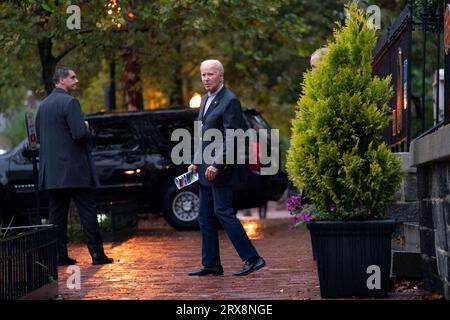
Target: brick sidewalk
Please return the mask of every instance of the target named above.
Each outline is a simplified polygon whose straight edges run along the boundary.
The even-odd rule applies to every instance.
[[[81,289],[67,289],[66,282],[68,276],[66,267],[59,267],[59,291],[62,299],[200,299],[216,300],[223,299],[268,299],[272,300],[285,299],[320,299],[319,283],[315,263],[312,258],[309,231],[305,228],[300,228],[291,232],[287,230],[288,219],[270,219],[262,220],[250,219],[242,220],[247,232],[253,240],[256,247],[267,263],[266,267],[246,277],[234,277],[232,273],[241,269],[242,263],[222,229],[220,233],[222,262],[225,272],[225,276],[189,277],[186,273],[200,267],[200,235],[198,231],[176,231],[167,226],[162,218],[152,218],[141,225],[148,230],[141,230],[139,234],[123,242],[105,244],[106,253],[115,259],[115,264],[93,267],[85,245],[75,244],[69,246],[70,255],[78,260],[78,265],[81,269]],[[401,294],[395,293],[390,295],[390,299],[404,299],[419,298],[419,294]]]

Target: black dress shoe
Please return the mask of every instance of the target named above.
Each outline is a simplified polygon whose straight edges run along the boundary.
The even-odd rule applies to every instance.
[[[261,257],[257,257],[257,258],[250,260],[245,261],[242,271],[234,273],[235,276],[242,276],[247,275],[254,271],[258,270],[264,267],[266,264],[263,258]]]
[[[217,267],[203,267],[198,270],[188,273],[189,276],[203,276],[211,274],[214,275],[223,275],[223,267],[221,266]]]
[[[78,262],[76,260],[71,258],[67,256],[65,257],[61,257],[63,258],[58,257],[58,266],[74,265]]]
[[[113,259],[108,257],[104,254],[93,254],[92,257],[92,263],[93,265],[97,265],[108,264],[113,263],[114,260]]]

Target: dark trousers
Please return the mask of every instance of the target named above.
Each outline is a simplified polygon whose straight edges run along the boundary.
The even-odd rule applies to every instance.
[[[206,267],[214,267],[220,265],[219,243],[216,217],[222,225],[237,252],[242,260],[247,260],[258,256],[257,251],[248,237],[242,225],[236,216],[232,204],[232,190],[231,186],[222,187],[206,186],[200,185],[200,207],[198,220],[202,238],[202,264]]]
[[[73,199],[78,209],[80,217],[80,221],[82,226],[90,254],[99,253],[99,254],[103,253],[103,244],[100,232],[93,196],[93,190],[89,188],[77,188],[73,189],[49,189],[50,203],[49,223],[57,225],[58,247],[58,256],[63,257],[67,257],[68,253],[67,246],[67,233],[68,213],[71,199]]]

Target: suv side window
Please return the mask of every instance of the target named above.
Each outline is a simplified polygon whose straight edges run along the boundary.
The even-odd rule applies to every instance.
[[[98,152],[105,151],[133,151],[139,149],[139,141],[136,135],[130,122],[121,120],[121,121],[104,121],[94,123],[95,141],[94,151]]]
[[[171,141],[171,136],[173,131],[179,128],[183,128],[188,130],[192,135],[194,130],[194,125],[195,115],[169,115],[159,114],[154,116],[151,120],[151,125],[148,124],[149,120],[144,120],[144,138],[149,145],[156,144],[165,149],[171,149],[177,142]]]
[[[167,142],[171,144],[175,144],[177,142],[171,142],[171,138],[172,132],[178,129],[187,129],[192,135],[194,130],[194,120],[190,120],[185,118],[181,119],[182,118],[165,118],[161,117],[156,123],[156,127],[161,133],[163,137]]]

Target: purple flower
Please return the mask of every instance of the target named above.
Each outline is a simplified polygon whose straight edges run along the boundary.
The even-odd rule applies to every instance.
[[[291,211],[292,204],[292,200],[291,199],[287,199],[286,204],[286,209],[290,211]]]
[[[329,209],[332,213],[333,212],[336,210],[336,206],[337,205],[334,204],[330,205]]]
[[[302,202],[302,196],[303,195],[299,194],[291,197],[286,200],[286,208],[289,212],[292,218],[292,222],[288,226],[288,230],[291,231],[298,225],[299,225],[299,222],[308,222],[312,220],[312,215],[305,211]]]
[[[301,220],[309,222],[310,220],[311,222],[312,217],[311,219],[311,215],[310,215],[306,212],[304,210],[301,214]]]
[[[300,208],[302,207],[302,196],[300,195],[296,195],[287,199],[286,204],[286,209],[289,211],[294,212]]]

